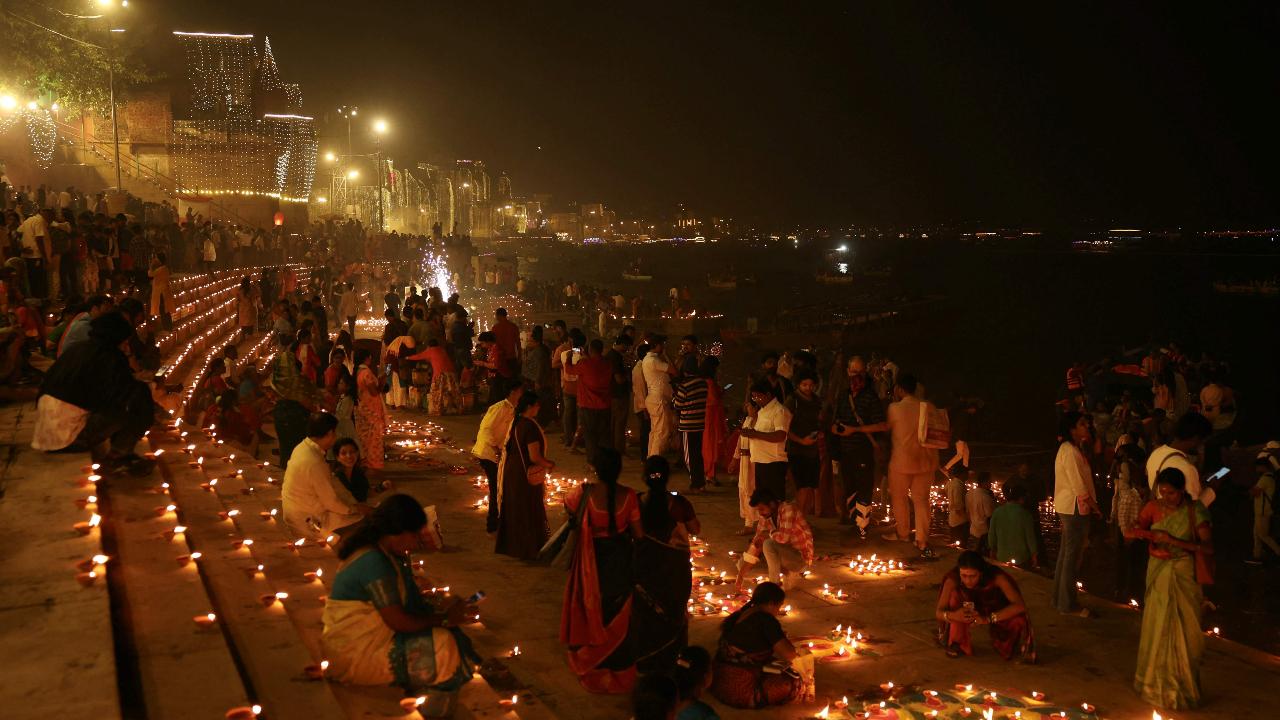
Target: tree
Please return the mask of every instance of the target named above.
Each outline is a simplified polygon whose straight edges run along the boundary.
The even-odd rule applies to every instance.
[[[89,0],[0,0],[0,80],[0,89],[24,100],[33,98],[48,103],[57,102],[67,109],[85,109],[105,112],[109,105],[108,69],[114,69],[116,92],[155,78],[139,58],[140,35],[135,33],[113,33],[109,29],[128,24],[127,10],[117,4],[107,9]]]

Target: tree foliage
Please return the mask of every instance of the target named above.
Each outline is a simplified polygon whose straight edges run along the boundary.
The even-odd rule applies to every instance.
[[[131,27],[129,9],[117,7],[106,12],[94,0],[0,0],[0,89],[22,100],[35,99],[45,102],[56,102],[68,109],[106,110],[109,103],[108,68],[114,69],[117,96],[132,86],[154,79],[155,75],[143,64],[139,52],[141,35],[133,32],[111,33],[110,27]]]

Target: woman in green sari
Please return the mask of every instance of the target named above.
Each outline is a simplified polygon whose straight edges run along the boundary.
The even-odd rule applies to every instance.
[[[458,625],[474,615],[474,608],[458,600],[437,608],[427,602],[415,582],[409,562],[409,553],[422,549],[422,532],[428,520],[422,506],[412,496],[400,494],[388,497],[341,542],[337,553],[342,562],[325,605],[321,646],[328,662],[327,676],[332,680],[361,685],[399,685],[412,695],[427,695],[427,701],[418,711],[451,705],[455,691],[471,679],[479,658]]]
[[[1201,622],[1202,591],[1197,578],[1195,553],[1213,553],[1209,512],[1200,504],[1186,496],[1185,478],[1180,470],[1167,467],[1156,478],[1156,497],[1141,510],[1136,527],[1129,532],[1130,537],[1146,539],[1150,542],[1143,620],[1134,689],[1149,703],[1168,710],[1195,708],[1200,700],[1199,670],[1204,644]]]

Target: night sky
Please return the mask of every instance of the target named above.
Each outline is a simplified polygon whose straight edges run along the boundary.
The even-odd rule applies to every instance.
[[[161,2],[137,0],[133,9],[179,30],[268,33],[285,79],[302,83],[306,111],[322,119],[340,104],[359,104],[362,117],[384,116],[393,128],[387,147],[400,164],[474,157],[513,176],[515,193],[550,192],[557,201],[602,201],[623,212],[668,211],[677,201],[711,214],[793,223],[986,221],[994,223],[1257,224],[1277,217],[1277,37],[1280,4],[1233,10],[1215,3],[1176,8],[1171,4],[913,3],[902,2],[810,4],[667,3],[594,4],[249,0]],[[333,123],[320,131],[345,135],[345,125]]]

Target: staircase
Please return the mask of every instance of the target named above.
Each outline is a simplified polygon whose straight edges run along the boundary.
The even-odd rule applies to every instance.
[[[58,131],[58,156],[67,159],[50,170],[50,184],[56,187],[74,186],[89,192],[101,191],[115,186],[116,153],[112,139],[101,139],[72,124],[55,120]],[[182,189],[177,180],[146,164],[122,147],[119,153],[122,189],[145,202],[157,203],[168,201],[177,205]],[[230,207],[216,200],[209,200],[208,205],[210,218],[254,227],[257,223],[245,218]]]

